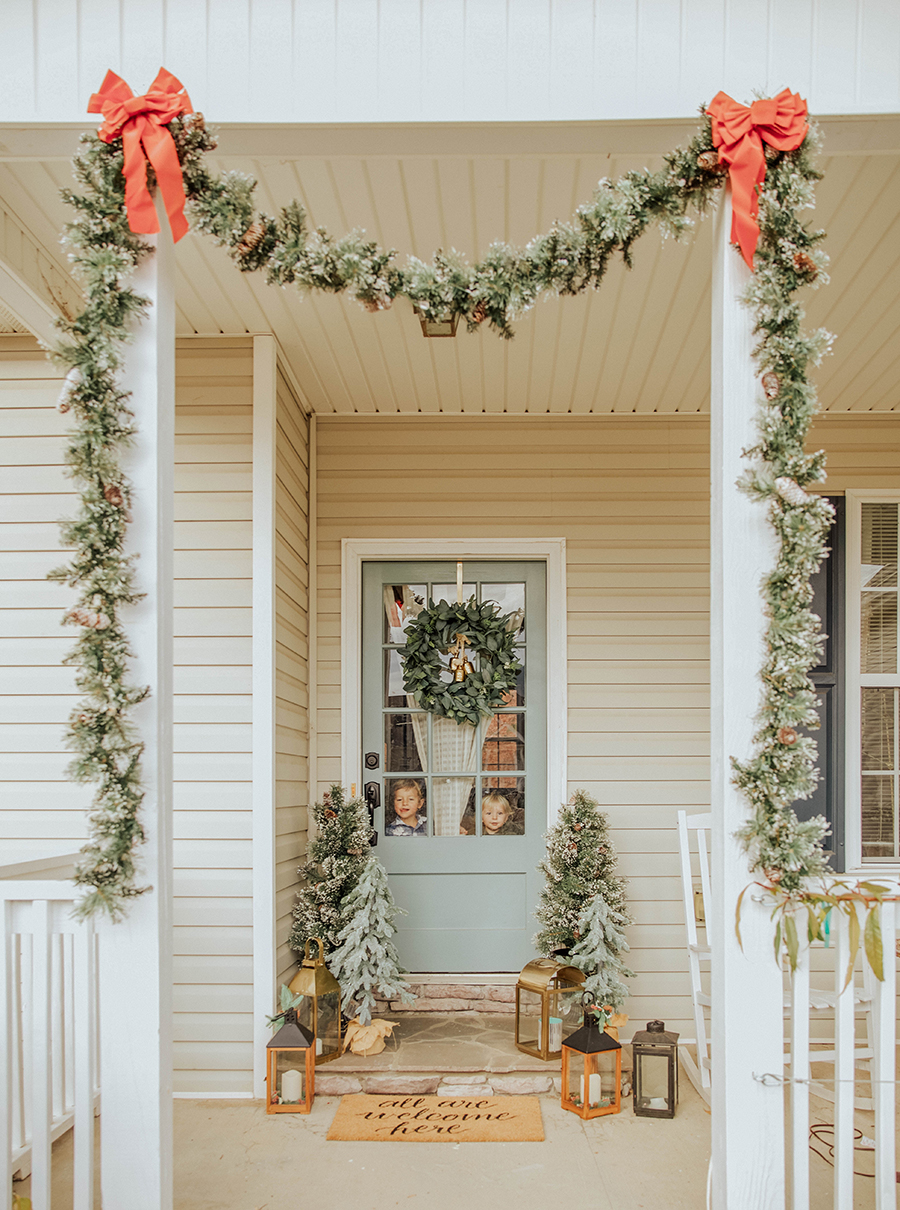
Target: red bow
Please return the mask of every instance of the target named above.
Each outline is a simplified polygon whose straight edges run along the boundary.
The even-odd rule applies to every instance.
[[[800,146],[808,131],[806,101],[786,88],[774,98],[754,101],[748,109],[720,90],[706,112],[712,119],[712,137],[721,162],[728,167],[732,190],[733,211],[731,241],[739,245],[745,261],[751,269],[760,232],[757,220],[759,206],[758,191],[764,180],[766,169],[763,140],[778,151],[792,151]]]
[[[148,234],[160,231],[157,215],[146,182],[146,157],[154,167],[175,243],[188,231],[188,224],[184,215],[185,197],[182,175],[174,140],[166,127],[179,113],[192,111],[190,100],[179,80],[162,67],[146,95],[135,97],[127,83],[112,71],[108,71],[99,92],[92,95],[88,108],[89,113],[103,113],[104,121],[98,132],[100,140],[109,143],[121,135],[123,141],[126,209],[130,229],[135,233]]]

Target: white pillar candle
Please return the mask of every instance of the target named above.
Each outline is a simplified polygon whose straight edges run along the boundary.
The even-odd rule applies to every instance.
[[[592,1106],[599,1104],[602,1095],[601,1086],[601,1078],[599,1073],[592,1073],[589,1078],[589,1093],[588,1104]],[[582,1104],[585,1104],[585,1080],[583,1074],[580,1079],[580,1092]]]
[[[302,1098],[302,1075],[300,1071],[295,1069],[289,1069],[283,1073],[281,1084],[281,1098],[283,1102],[299,1102]]]
[[[549,1048],[550,1052],[555,1052],[560,1050],[562,1045],[562,1018],[549,1017]]]
[[[323,1054],[323,1042],[321,1038],[317,1037],[316,1040],[316,1055],[319,1056]]]

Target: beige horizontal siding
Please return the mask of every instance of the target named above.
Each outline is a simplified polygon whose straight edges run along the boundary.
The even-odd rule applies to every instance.
[[[627,1011],[637,1022],[659,1016],[686,1035],[693,1035],[675,826],[677,809],[708,810],[709,704],[709,455],[707,419],[690,417],[479,417],[327,418],[318,420],[319,611],[318,673],[319,787],[340,776],[340,541],[344,537],[389,539],[560,536],[567,539],[568,704],[568,787],[590,790],[608,813],[635,920],[629,931],[635,978]],[[900,421],[883,416],[822,418],[812,438],[830,449],[828,490],[865,486],[900,486]]]

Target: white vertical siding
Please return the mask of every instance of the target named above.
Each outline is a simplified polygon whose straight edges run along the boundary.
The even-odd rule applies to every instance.
[[[309,422],[281,369],[277,377],[276,416],[275,616],[276,620],[276,721],[275,886],[276,892],[277,982],[288,981],[297,961],[286,940],[291,928],[291,910],[299,881],[298,867],[306,848],[309,780],[308,759],[309,651],[308,599],[309,577]]]
[[[601,0],[454,0],[422,4],[412,0],[218,0],[214,5],[201,0],[124,0],[118,5],[87,5],[76,0],[5,0],[0,68],[5,84],[0,121],[84,122],[87,101],[111,66],[141,93],[163,63],[183,80],[197,106],[221,122],[480,121],[690,117],[721,88],[747,101],[757,88],[771,93],[787,86],[808,96],[817,113],[882,113],[900,109],[900,7],[882,0],[800,0],[699,3],[694,0],[626,0],[612,5]]]
[[[319,787],[340,776],[340,538],[418,538],[564,536],[567,541],[568,624],[569,786],[590,789],[610,816],[621,865],[630,882],[632,964],[637,973],[628,1010],[637,1022],[659,1016],[686,1035],[692,1033],[675,825],[676,810],[709,808],[708,558],[709,476],[708,420],[698,417],[435,418],[435,417],[318,419],[318,673]],[[812,437],[830,451],[829,491],[858,486],[897,486],[900,454],[900,420],[885,416],[822,418]],[[450,454],[465,449],[462,465]]]

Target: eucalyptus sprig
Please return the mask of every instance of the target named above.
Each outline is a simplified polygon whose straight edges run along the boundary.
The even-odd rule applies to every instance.
[[[266,1023],[270,1028],[274,1028],[284,1021],[288,1014],[296,1009],[304,998],[302,992],[294,995],[286,984],[282,984],[279,996],[279,1004],[281,1011],[273,1016],[266,1016]]]

